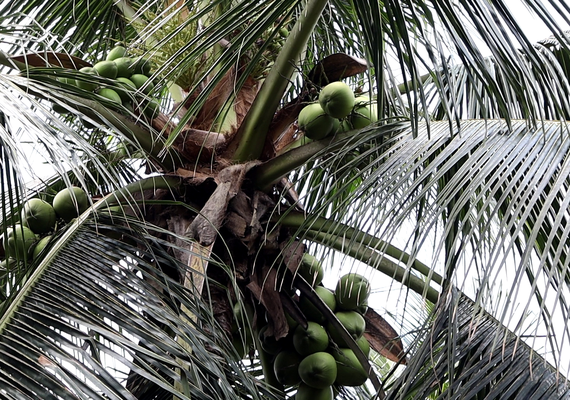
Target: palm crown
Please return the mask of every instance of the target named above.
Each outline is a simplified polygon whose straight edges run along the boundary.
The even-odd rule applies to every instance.
[[[0,272],[0,393],[7,398],[90,398],[137,399],[304,398],[563,398],[567,393],[568,199],[569,50],[566,33],[555,22],[569,12],[555,3],[551,14],[540,2],[521,0],[554,35],[536,45],[529,42],[504,2],[431,0],[216,2],[60,1],[15,0],[1,5],[3,43],[0,82],[3,263]],[[37,198],[53,205],[55,217],[40,231],[31,221],[45,211]]]

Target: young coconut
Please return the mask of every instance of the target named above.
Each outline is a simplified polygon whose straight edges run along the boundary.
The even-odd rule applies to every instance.
[[[52,236],[51,235],[43,238],[36,244],[33,250],[32,257],[32,259],[36,260],[37,258],[42,252],[46,247],[51,240]]]
[[[107,55],[106,60],[109,61],[113,61],[119,58],[124,57],[125,57],[126,53],[126,48],[122,46],[118,45],[120,46],[116,46],[112,49],[110,51]]]
[[[335,125],[334,119],[325,112],[318,103],[312,103],[303,108],[299,114],[298,119],[298,125],[300,130],[304,131],[306,137],[313,140],[319,140],[324,138],[331,133]]]
[[[133,74],[130,78],[130,79],[135,85],[137,89],[142,91],[143,93],[148,95],[154,89],[154,85],[149,79],[146,75],[140,74]]]
[[[31,229],[35,234],[40,234],[48,232],[54,228],[56,220],[56,215],[55,211],[51,205],[45,201],[38,198],[34,198],[27,201],[24,205],[22,212],[22,223]]]
[[[116,63],[113,61],[104,60],[106,61],[101,61],[95,64],[93,67],[99,74],[101,76],[108,78],[113,79],[117,78],[118,70]]]
[[[339,321],[346,329],[351,336],[356,340],[360,338],[364,333],[366,324],[364,318],[360,314],[355,311],[340,311],[335,313],[335,315]],[[345,341],[338,330],[329,322],[327,325],[327,330],[332,340],[340,347],[348,347]]]
[[[139,58],[135,60],[133,67],[134,67],[134,71],[136,74],[140,74],[148,76],[150,74],[152,67],[151,62],[147,59],[140,57]]]
[[[321,262],[315,257],[307,253],[304,253],[300,264],[298,270],[297,268],[297,273],[303,277],[308,283],[315,287],[321,283],[323,279],[324,275],[324,271]]]
[[[8,256],[16,259],[18,258],[23,259],[30,256],[30,249],[37,239],[35,233],[27,227],[17,223],[13,228],[8,228],[4,240],[4,248]]]
[[[366,356],[368,357],[370,353],[370,344],[366,338],[365,335],[362,335],[358,340],[357,338],[356,342],[359,347]]]
[[[97,83],[94,83],[92,79],[88,79],[86,76],[85,80],[81,79],[76,79],[75,81],[75,85],[80,88],[84,90],[92,92],[93,91],[97,88]],[[98,71],[94,68],[90,67],[84,67],[79,70],[79,72],[81,72],[87,75],[99,75]]]
[[[375,103],[373,104],[368,96],[360,96],[355,99],[355,103],[354,107],[347,120],[351,129],[361,129],[377,121],[377,107]]]
[[[335,382],[335,384],[343,386],[359,386],[365,383],[368,378],[368,374],[363,367],[353,351],[348,348],[339,348],[334,351],[333,355],[337,363],[337,376]]]
[[[325,317],[307,297],[301,294],[299,301],[299,306],[306,318],[310,321],[316,322],[323,325],[326,321]],[[315,290],[317,294],[330,309],[335,313],[336,307],[336,299],[334,293],[328,289],[322,286],[317,286]]]
[[[309,321],[306,330],[300,324],[296,329],[293,336],[293,344],[295,349],[300,355],[305,356],[318,352],[325,351],[329,344],[329,340],[327,332],[321,325],[315,322]]]
[[[116,88],[114,89],[120,97],[122,102],[126,102],[131,101],[137,89],[136,85],[129,79],[124,77],[118,77],[117,80]]]
[[[134,64],[135,60],[130,57],[121,57],[114,60],[117,67],[117,78],[122,78],[120,77],[127,78],[134,74]]]
[[[64,189],[57,193],[53,201],[53,207],[57,215],[68,222],[77,217],[89,207],[89,201],[86,192],[82,189],[78,187],[73,187]]]
[[[267,353],[271,355],[276,355],[280,353],[284,348],[284,346],[287,341],[283,338],[277,341],[274,336],[265,335],[269,326],[265,324],[259,331],[258,336],[262,349]]]
[[[295,396],[295,400],[334,400],[334,395],[332,385],[321,389],[317,389],[305,384],[306,383],[301,383],[299,386]]]
[[[329,115],[334,118],[342,119],[350,114],[355,104],[355,98],[352,89],[345,83],[338,81],[329,84],[322,89],[319,95],[319,102],[323,110]]]
[[[304,383],[314,388],[323,389],[333,384],[337,377],[337,368],[336,361],[332,355],[327,352],[316,352],[305,357],[299,364],[298,372],[301,379]]]
[[[368,298],[371,290],[369,281],[361,275],[354,273],[350,273],[341,277],[338,282],[335,290],[335,294],[338,308],[344,310],[354,310],[367,303]]]
[[[123,104],[120,96],[117,91],[114,90],[109,88],[102,88],[98,90],[97,94],[109,100],[119,106],[119,105]]]
[[[298,385],[301,381],[301,378],[299,374],[299,369],[302,358],[299,354],[293,351],[285,351],[280,352],[275,358],[274,363],[274,372],[277,380],[282,384],[288,386]]]

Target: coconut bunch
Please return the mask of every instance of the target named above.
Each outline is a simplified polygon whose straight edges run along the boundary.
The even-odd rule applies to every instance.
[[[30,199],[23,205],[19,223],[8,228],[4,236],[3,243],[5,254],[5,259],[1,261],[0,269],[5,269],[9,266],[15,265],[19,260],[36,261],[50,242],[52,235],[58,227],[64,225],[84,212],[89,206],[89,200],[87,194],[83,189],[76,187],[64,189],[58,192],[53,199],[53,204],[38,198]]]
[[[304,132],[305,137],[314,140],[319,140],[331,135],[356,129],[361,129],[378,120],[376,106],[367,95],[356,96],[350,87],[345,83],[338,81],[329,84],[322,88],[319,94],[318,101],[307,105],[300,111],[298,119],[298,126],[300,131]]]
[[[156,117],[159,111],[159,102],[149,96],[155,87],[149,78],[151,71],[151,62],[141,57],[132,57],[128,55],[125,46],[116,46],[107,54],[106,59],[98,62],[91,67],[84,67],[79,70],[83,77],[76,79],[65,79],[65,83],[76,86],[82,89],[99,95],[106,104],[120,111],[122,105],[127,111],[141,113],[151,119]],[[101,85],[99,80],[94,80],[92,76],[98,76],[112,80],[111,84]],[[64,109],[54,108],[58,112],[68,112]]]
[[[277,341],[274,336],[266,334],[268,326],[262,327],[259,331],[259,342],[264,352],[270,356],[276,379],[286,387],[296,389],[295,400],[316,399],[328,400],[334,398],[334,394],[343,386],[360,386],[368,380],[368,374],[361,365],[355,354],[348,346],[342,335],[308,298],[302,295],[292,297],[308,321],[306,329],[287,315],[289,335]],[[363,315],[367,309],[368,297],[370,293],[370,284],[366,278],[356,273],[350,273],[340,277],[334,292],[321,285],[324,276],[322,264],[313,256],[305,253],[296,272],[312,285],[315,291],[353,338],[367,357],[370,351],[370,346],[364,335],[366,324]],[[245,355],[249,352],[241,346],[244,335],[234,335],[234,346]],[[233,309],[236,320],[243,318],[243,314]],[[250,339],[246,346],[250,346],[254,340]]]

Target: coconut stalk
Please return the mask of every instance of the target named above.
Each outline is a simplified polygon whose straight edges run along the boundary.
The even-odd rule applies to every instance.
[[[382,254],[374,250],[359,243],[353,242],[342,237],[321,232],[306,231],[304,237],[312,241],[334,249],[348,255],[357,260],[362,262],[383,273],[424,297],[430,302],[435,303],[438,301],[440,294],[437,290],[431,287],[429,283],[409,273],[409,271],[401,267],[394,262],[388,259]]]
[[[303,213],[296,211],[292,211],[288,213],[274,218],[274,222],[286,227],[295,228],[301,232],[324,233],[331,235],[341,235],[351,242],[364,245],[376,250],[383,252],[393,258],[409,265],[414,269],[441,286],[444,279],[425,264],[414,258],[409,254],[386,242],[372,235],[339,222],[321,217],[317,216],[312,216],[306,217]],[[309,221],[308,226],[304,224]]]
[[[226,155],[237,163],[257,159],[261,156],[273,117],[288,86],[292,77],[296,73],[298,64],[316,24],[321,15],[328,0],[309,0],[306,7],[292,29],[252,105],[236,135],[229,144]]]

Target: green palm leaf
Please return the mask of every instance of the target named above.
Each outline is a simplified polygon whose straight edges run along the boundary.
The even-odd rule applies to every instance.
[[[526,398],[540,398],[559,399],[568,397],[568,381],[518,337],[502,327],[498,321],[480,309],[469,299],[453,291],[448,307],[443,305],[437,312],[437,317],[433,325],[420,337],[422,341],[403,374],[390,387],[387,399],[423,399],[427,398],[442,399],[451,396],[461,398],[499,398],[503,399]]]
[[[103,398],[128,399],[149,389],[149,381],[162,398],[176,394],[179,398],[242,398],[242,392],[260,394],[255,398],[266,398],[271,395],[237,363],[231,361],[233,351],[212,314],[210,305],[178,282],[177,275],[185,273],[185,267],[166,253],[163,242],[115,225],[107,225],[109,219],[102,214],[95,225],[85,216],[62,235],[25,285],[10,301],[11,307],[2,314],[0,325],[2,357],[0,368],[3,384],[1,393],[9,398]],[[190,352],[180,345],[174,337],[180,337],[188,343],[195,344]],[[100,231],[112,235],[122,234],[129,244],[104,235]],[[191,323],[193,317],[182,310],[200,316],[199,323]],[[175,384],[181,384],[185,391],[175,390]],[[130,221],[130,228],[136,228],[136,221]],[[179,361],[188,369],[180,369]]]

